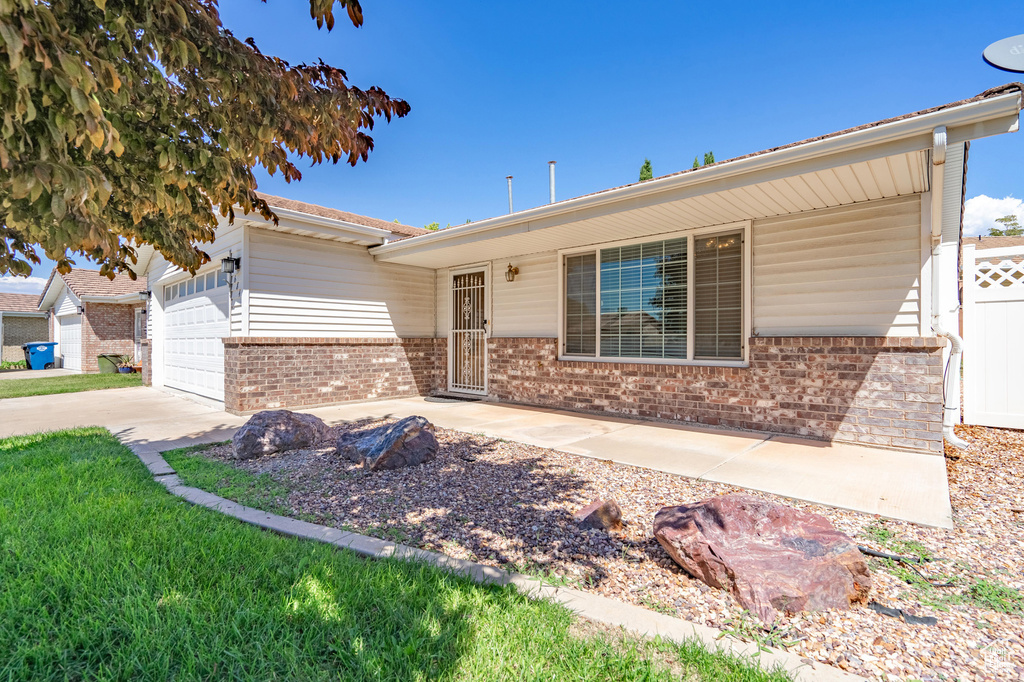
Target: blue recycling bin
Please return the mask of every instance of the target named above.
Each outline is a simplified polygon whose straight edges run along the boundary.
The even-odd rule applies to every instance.
[[[55,367],[54,352],[57,342],[41,342],[37,343],[24,344],[22,347],[24,352],[28,368],[34,370],[51,369]]]

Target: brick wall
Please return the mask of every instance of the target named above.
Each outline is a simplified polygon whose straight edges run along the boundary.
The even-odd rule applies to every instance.
[[[264,409],[293,408],[365,400],[373,400],[431,394],[442,386],[444,371],[444,343],[436,339],[228,337],[224,339],[225,385],[225,410],[238,414]]]
[[[3,337],[0,341],[0,361],[24,361],[25,357],[21,346],[27,343],[49,341],[49,332],[48,319],[44,317],[31,317],[17,316],[13,313],[7,313],[3,315],[2,330]]]
[[[98,372],[97,356],[101,354],[113,354],[134,356],[134,310],[146,304],[117,304],[84,302],[85,311],[82,320],[82,372]]]
[[[142,358],[137,358],[137,362],[141,363],[142,367],[142,381],[144,386],[152,386],[152,349],[150,340],[144,338],[141,343],[142,349]]]
[[[557,340],[546,338],[492,338],[489,342],[489,392],[504,401],[576,410],[596,411],[748,429],[814,438],[942,453],[942,340],[930,338],[855,337],[797,338],[754,337],[750,339],[750,364],[744,368],[567,361],[557,361]]]

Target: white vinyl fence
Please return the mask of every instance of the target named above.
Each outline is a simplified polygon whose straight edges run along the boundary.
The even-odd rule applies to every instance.
[[[1024,428],[1024,246],[979,250],[972,244],[966,244],[963,253],[963,335],[965,346],[963,362],[964,396],[964,423],[1009,428]]]

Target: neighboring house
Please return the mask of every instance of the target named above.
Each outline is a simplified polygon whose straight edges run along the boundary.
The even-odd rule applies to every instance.
[[[522,404],[724,426],[935,453],[943,452],[943,375],[949,347],[943,331],[956,329],[958,247],[969,140],[1017,130],[1022,88],[1011,84],[973,98],[679,173],[428,234],[324,208],[268,197],[281,220],[276,226],[253,214],[221,226],[209,251],[214,261],[193,278],[146,249],[140,254],[138,271],[151,281],[151,381],[220,399],[231,413],[445,392]],[[238,269],[222,282],[221,258]],[[950,401],[956,401],[955,363],[951,363]]]
[[[0,362],[15,362],[24,360],[23,344],[50,340],[48,323],[46,314],[37,309],[38,296],[34,294],[0,293]]]
[[[978,236],[964,238],[962,245],[973,244],[977,252],[982,252],[986,250],[1024,247],[1024,236]],[[1021,262],[1021,256],[1014,256],[1010,259],[1014,262]],[[991,259],[995,263],[997,259]]]
[[[38,301],[38,309],[50,314],[50,337],[58,343],[55,353],[64,368],[84,372],[95,372],[99,370],[97,356],[101,354],[125,355],[140,358],[146,328],[145,319],[148,296],[146,278],[140,277],[134,281],[126,274],[119,274],[112,280],[94,270],[75,268],[65,275],[53,270]]]

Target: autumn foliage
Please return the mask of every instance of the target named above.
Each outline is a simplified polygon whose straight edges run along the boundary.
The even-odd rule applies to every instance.
[[[39,259],[38,248],[65,270],[75,254],[88,256],[109,274],[124,270],[134,261],[136,246],[151,245],[173,263],[193,272],[208,259],[199,244],[213,240],[218,214],[232,220],[236,207],[276,219],[269,207],[255,192],[254,167],[259,166],[290,181],[302,178],[293,161],[299,157],[315,163],[366,160],[374,142],[368,134],[377,119],[406,116],[410,106],[375,87],[364,90],[351,86],[344,71],[321,62],[295,65],[261,53],[252,40],[240,40],[222,26],[216,0],[0,0],[0,273],[27,274]],[[319,27],[333,28],[336,8],[357,28],[364,20],[357,0],[310,0],[309,13]]]

